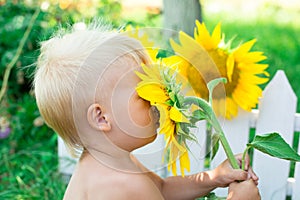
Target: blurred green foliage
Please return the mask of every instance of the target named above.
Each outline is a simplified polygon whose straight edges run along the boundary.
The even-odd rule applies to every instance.
[[[1,156],[0,163],[0,199],[62,199],[65,188],[65,184],[61,179],[60,175],[57,170],[58,166],[58,158],[55,150],[57,141],[57,135],[45,125],[41,125],[35,126],[34,123],[39,115],[34,98],[28,94],[24,94],[23,96],[9,104],[7,112],[11,114],[10,119],[10,124],[12,128],[12,131],[8,138],[0,141],[1,146],[0,151]]]

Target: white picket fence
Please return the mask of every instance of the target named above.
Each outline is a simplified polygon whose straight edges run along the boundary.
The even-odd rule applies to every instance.
[[[234,153],[242,153],[248,142],[250,128],[255,128],[257,134],[276,132],[280,133],[287,142],[292,145],[294,131],[300,132],[300,114],[296,113],[297,98],[292,89],[283,71],[279,70],[274,77],[269,83],[263,92],[263,96],[260,100],[258,109],[251,112],[246,112],[239,109],[239,116],[234,119],[229,121],[225,120],[221,120],[224,130]],[[259,188],[263,200],[284,200],[286,195],[292,196],[292,200],[300,200],[300,163],[296,164],[295,178],[288,178],[290,165],[289,161],[282,160],[268,156],[257,151],[254,151],[253,160],[253,168],[259,177]],[[160,176],[165,177],[171,175],[167,172],[165,164],[162,163],[164,144],[163,137],[159,136],[154,142],[134,152],[136,156],[145,166],[159,174]],[[192,152],[190,157],[191,159],[191,170],[188,174],[192,174],[204,170],[205,140],[205,122],[201,122],[195,130],[200,144],[191,143],[190,147]],[[66,175],[72,174],[76,161],[69,156],[61,139],[58,140],[58,149],[60,160],[60,172]],[[213,168],[227,158],[221,146],[219,151],[211,164]],[[227,192],[227,188],[222,188],[214,191],[220,196],[226,196]],[[298,151],[300,154],[300,147]]]

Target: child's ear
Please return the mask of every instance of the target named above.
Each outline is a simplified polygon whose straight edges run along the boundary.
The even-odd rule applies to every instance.
[[[93,104],[89,106],[87,113],[87,118],[90,125],[93,128],[100,131],[109,131],[111,130],[111,126],[109,121],[102,111],[102,110],[99,104]]]

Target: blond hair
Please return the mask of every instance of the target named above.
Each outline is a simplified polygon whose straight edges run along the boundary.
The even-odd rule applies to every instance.
[[[41,114],[48,126],[55,130],[62,138],[73,156],[77,156],[84,146],[76,127],[73,116],[72,107],[73,95],[75,84],[82,92],[82,98],[89,98],[85,95],[89,95],[86,91],[88,87],[90,79],[94,79],[99,78],[99,71],[109,65],[112,60],[118,58],[122,59],[122,55],[128,54],[132,57],[140,62],[148,62],[148,57],[140,43],[136,40],[112,30],[108,26],[96,25],[94,23],[84,30],[73,30],[70,32],[56,35],[47,41],[41,43],[41,52],[37,62],[37,67],[34,78],[34,88],[38,107]]]

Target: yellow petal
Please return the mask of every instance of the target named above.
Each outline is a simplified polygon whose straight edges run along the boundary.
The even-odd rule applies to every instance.
[[[242,73],[240,73],[240,78],[243,82],[243,84],[247,84],[258,85],[266,83],[269,79],[270,78],[265,78],[250,74]]]
[[[233,99],[239,106],[245,110],[250,111],[251,111],[251,108],[255,107],[258,102],[258,97],[260,97],[262,93],[262,92],[261,88],[256,85],[244,83],[240,83],[237,87],[237,88],[232,94]]]
[[[159,132],[161,134],[165,134],[165,140],[169,142],[166,143],[170,143],[175,130],[175,126],[173,122],[171,120],[167,120],[161,127],[160,125]]]
[[[185,168],[189,173],[190,169],[190,162],[188,154],[188,153],[187,149],[180,157],[180,163],[181,175],[184,177]]]
[[[146,32],[136,27],[134,28],[131,26],[127,26],[126,25],[125,30],[123,33],[130,37],[134,38],[140,41],[143,46],[146,50],[152,60],[154,61],[156,60],[156,56],[158,52],[158,49],[154,47],[154,42],[152,42],[149,38],[149,37]]]
[[[243,63],[239,63],[238,66],[238,68],[244,72],[244,73],[255,74],[255,75],[259,74],[263,74],[268,77],[269,75],[269,73],[265,71],[264,70],[268,68],[268,64],[252,64],[254,63],[249,64]]]
[[[243,44],[238,48],[233,52],[235,53],[233,53],[235,58],[239,59],[247,53],[248,53],[256,41],[256,39],[254,39],[252,40],[247,42]]]
[[[213,100],[213,108],[216,112],[217,116],[225,116],[226,111],[227,107],[225,103],[225,99],[224,98],[221,98]]]
[[[136,90],[139,96],[144,99],[151,102],[152,105],[156,103],[162,103],[166,102],[169,98],[166,93],[162,85],[158,83],[154,82],[150,83],[144,82],[140,82],[136,88]]]
[[[165,58],[162,59],[163,64],[169,67],[174,70],[178,70],[178,73],[183,76],[186,77],[187,77],[186,73],[186,69],[187,69],[189,63],[182,58],[182,57],[175,55],[176,56],[172,56]]]
[[[267,57],[263,55],[263,52],[249,52],[243,55],[240,55],[239,57],[235,59],[237,61],[235,62],[246,63],[251,63],[249,64],[259,62],[265,60]]]
[[[226,113],[225,117],[228,119],[233,119],[231,118],[237,116],[238,112],[238,107],[236,103],[234,102],[232,98],[228,97],[226,99]]]
[[[177,172],[176,161],[173,161],[172,166],[172,172],[175,177],[177,174]]]
[[[217,48],[221,40],[221,23],[218,23],[213,32],[212,35],[211,40],[212,38],[212,48]]]
[[[173,121],[178,122],[182,122],[189,123],[189,121],[177,108],[173,107],[170,109],[170,117]]]
[[[157,49],[150,48],[146,48],[147,51],[149,55],[153,62],[154,60],[154,63],[157,59],[156,57],[157,55],[159,50]]]
[[[229,82],[232,82],[232,78],[234,67],[234,58],[232,54],[230,54],[227,59],[226,65],[227,71],[227,77]]]
[[[176,163],[178,155],[178,149],[172,144],[171,144],[169,149],[169,153],[168,168],[169,172],[171,169],[173,174],[175,177],[177,174],[177,170]]]
[[[166,120],[170,120],[169,117],[168,110],[168,106],[167,106],[163,104],[154,104],[158,110],[160,115],[160,124],[161,126],[165,124],[168,121]]]
[[[146,81],[155,81],[150,77],[137,71],[135,71],[135,73],[141,80]]]
[[[184,152],[186,150],[185,147],[184,147],[178,143],[176,139],[173,137],[172,140],[173,145],[174,143],[174,147],[176,147],[179,151]]]
[[[213,45],[211,43],[211,38],[210,34],[207,29],[204,23],[200,23],[197,19],[196,24],[197,31],[195,31],[196,35],[194,36],[196,41],[200,44],[207,50],[209,50],[213,48]]]
[[[147,75],[153,79],[160,81],[161,79],[161,78],[158,66],[155,66],[149,67],[143,64],[141,65],[143,70],[146,74]]]

